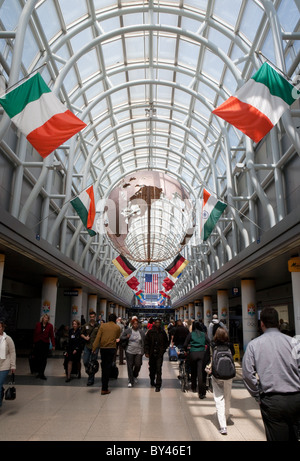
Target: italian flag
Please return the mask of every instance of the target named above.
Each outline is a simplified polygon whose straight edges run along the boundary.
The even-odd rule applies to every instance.
[[[39,73],[37,73],[23,83],[8,92],[0,99],[0,103],[17,128],[24,134],[29,142],[44,159],[48,155],[79,131],[83,129],[86,125],[61,103],[61,102],[51,91]]]
[[[211,195],[204,188],[203,193],[202,213],[200,221],[200,234],[203,241],[207,240],[215,226],[220,217],[227,206],[227,205]]]
[[[95,203],[93,186],[91,186],[83,191],[75,198],[71,200],[71,204],[78,214],[88,232],[90,236],[96,235],[96,221],[95,223],[96,210]]]
[[[231,124],[250,137],[253,141],[258,142],[273,128],[283,114],[293,103],[296,99],[293,96],[293,91],[295,87],[291,84],[271,66],[265,62],[258,71],[239,89],[235,95],[231,97],[211,112],[218,116]]]

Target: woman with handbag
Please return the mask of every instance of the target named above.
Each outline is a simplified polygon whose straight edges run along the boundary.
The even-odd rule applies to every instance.
[[[0,400],[0,407],[2,406],[2,402],[4,394],[4,390],[3,385],[5,382],[10,370],[13,375],[16,369],[16,355],[15,346],[12,338],[5,333],[5,325],[3,321],[0,321],[0,393],[1,391]]]

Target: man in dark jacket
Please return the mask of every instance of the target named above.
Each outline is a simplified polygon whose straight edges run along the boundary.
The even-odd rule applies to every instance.
[[[169,344],[168,338],[166,332],[161,328],[161,319],[156,319],[153,328],[147,332],[145,339],[145,346],[144,344],[145,355],[149,360],[149,371],[151,386],[155,387],[155,391],[159,393],[162,383],[162,374],[163,356]]]
[[[182,349],[186,338],[189,333],[189,330],[183,324],[182,320],[178,319],[175,327],[171,332],[171,343],[172,347],[174,345],[180,349]]]

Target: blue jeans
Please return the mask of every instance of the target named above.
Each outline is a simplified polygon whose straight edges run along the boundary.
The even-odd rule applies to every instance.
[[[3,370],[5,371],[0,371],[0,408],[2,405],[2,392],[3,386],[6,381],[7,377],[9,373],[9,370]]]

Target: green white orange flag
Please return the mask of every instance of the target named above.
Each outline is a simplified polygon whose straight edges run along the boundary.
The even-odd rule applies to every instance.
[[[296,99],[294,96],[295,87],[285,78],[275,70],[272,66],[265,62],[255,74],[232,96],[222,104],[211,112],[218,116],[231,124],[244,133],[254,141],[259,142],[276,124],[284,113]]]
[[[70,202],[78,214],[88,232],[90,236],[96,235],[96,224],[95,220],[96,214],[96,210],[95,203],[93,185],[83,191]]]
[[[39,73],[37,73],[24,82],[8,92],[0,99],[0,103],[17,128],[25,135],[27,139],[40,155],[44,158],[86,126],[87,125],[83,122],[64,106],[47,85]]]
[[[207,240],[215,226],[221,215],[227,206],[227,205],[213,196],[207,191],[204,188],[203,192],[202,213],[200,220],[200,235],[203,241]]]

